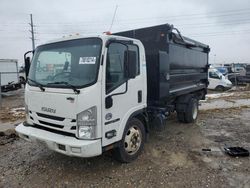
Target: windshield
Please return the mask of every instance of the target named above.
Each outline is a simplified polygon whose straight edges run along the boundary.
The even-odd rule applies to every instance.
[[[29,75],[29,79],[34,81],[28,83],[31,85],[35,85],[38,83],[44,86],[53,87],[70,87],[70,85],[78,88],[87,86],[96,83],[101,51],[101,39],[95,38],[91,38],[87,39],[80,39],[60,42],[44,45],[37,48],[34,57],[32,61]]]
[[[216,69],[224,75],[225,74],[227,74],[227,69],[223,67],[219,67]]]
[[[215,72],[219,77],[222,76],[223,76],[223,74],[217,70],[215,70]]]

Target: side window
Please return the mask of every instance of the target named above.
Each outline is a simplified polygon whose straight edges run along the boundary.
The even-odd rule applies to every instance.
[[[209,72],[209,77],[215,79],[219,79],[219,76],[214,72]]]
[[[106,69],[106,93],[108,93],[110,92],[117,87],[124,83],[125,79],[124,68],[124,59],[126,54],[127,48],[125,45],[118,43],[111,43],[109,46],[107,54]]]
[[[140,73],[140,66],[139,55],[139,51],[138,46],[134,45],[129,45],[129,50],[134,51],[136,54],[136,75],[139,75]]]

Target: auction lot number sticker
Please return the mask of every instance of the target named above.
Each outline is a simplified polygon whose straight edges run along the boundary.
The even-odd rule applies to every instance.
[[[96,57],[80,57],[79,62],[79,64],[95,64],[96,62]]]

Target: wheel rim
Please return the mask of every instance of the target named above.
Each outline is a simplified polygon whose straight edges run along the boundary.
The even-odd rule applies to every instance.
[[[141,145],[142,141],[142,135],[140,130],[137,126],[133,126],[127,131],[124,142],[125,151],[130,155],[132,155],[136,153],[139,149]]]
[[[196,103],[195,104],[194,102],[192,111],[193,117],[194,121],[197,117],[198,113],[198,107]]]

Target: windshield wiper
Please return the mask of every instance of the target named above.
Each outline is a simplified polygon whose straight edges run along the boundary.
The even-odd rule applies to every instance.
[[[80,90],[78,89],[73,85],[67,82],[53,82],[46,84],[48,85],[59,84],[63,84],[70,87],[72,90],[73,88],[73,91],[77,94],[81,93],[80,92]]]
[[[28,77],[28,81],[30,81],[34,83],[35,85],[36,83],[36,87],[37,85],[40,89],[40,90],[44,92],[45,90],[44,86],[36,81],[29,78]]]

